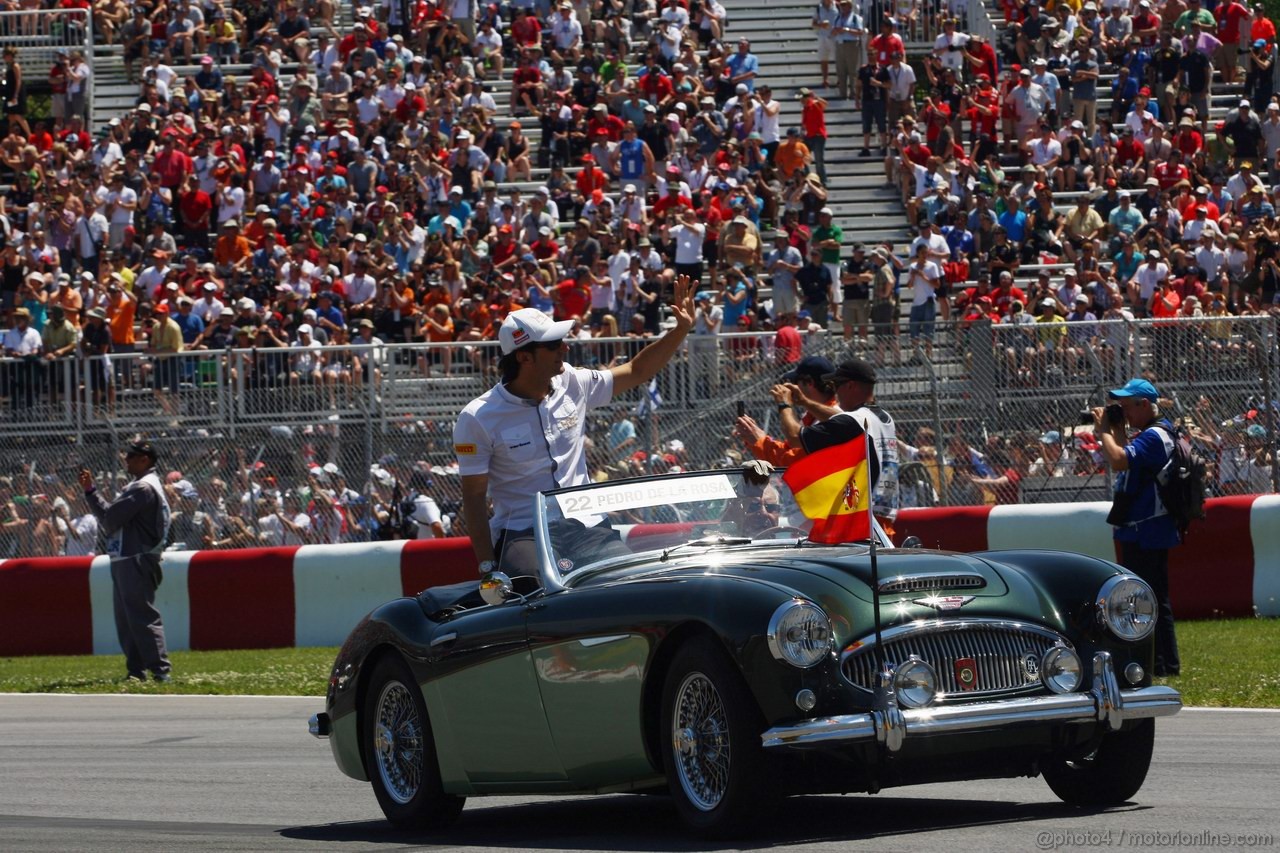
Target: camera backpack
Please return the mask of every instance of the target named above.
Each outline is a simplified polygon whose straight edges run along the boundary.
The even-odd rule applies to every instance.
[[[1156,477],[1156,486],[1160,500],[1175,523],[1180,535],[1185,536],[1192,520],[1205,518],[1204,508],[1207,479],[1207,464],[1205,459],[1195,451],[1185,430],[1175,426],[1162,424],[1157,427],[1167,432],[1172,440],[1173,448],[1168,462]]]

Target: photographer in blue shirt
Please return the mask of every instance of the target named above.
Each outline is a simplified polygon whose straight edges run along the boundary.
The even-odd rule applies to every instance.
[[[1136,378],[1108,394],[1112,404],[1092,410],[1103,453],[1112,471],[1116,472],[1114,504],[1107,520],[1114,528],[1114,537],[1120,548],[1120,563],[1151,586],[1160,607],[1155,632],[1155,676],[1178,676],[1180,668],[1168,582],[1168,549],[1181,543],[1181,538],[1175,521],[1160,500],[1156,478],[1169,462],[1174,450],[1174,436],[1171,424],[1160,416],[1157,390],[1149,381]],[[1139,431],[1129,440],[1125,425]]]

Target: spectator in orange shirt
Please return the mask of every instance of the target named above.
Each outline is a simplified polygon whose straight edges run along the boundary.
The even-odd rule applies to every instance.
[[[812,159],[810,150],[801,139],[801,129],[793,127],[788,129],[785,141],[780,144],[775,154],[775,164],[784,180],[789,180],[806,170]]]
[[[417,330],[417,336],[429,343],[451,343],[454,337],[454,325],[447,306],[441,302],[433,305],[421,316]],[[451,362],[452,348],[448,347],[429,348],[420,355],[418,361],[420,370],[424,376],[430,376],[431,364],[440,364],[444,375],[449,375],[451,371]]]
[[[232,218],[223,223],[222,232],[215,245],[214,256],[215,267],[219,275],[226,276],[246,267],[252,258],[252,251],[249,241],[240,232],[239,223]]]
[[[137,301],[132,295],[124,291],[122,285],[122,276],[118,273],[111,273],[108,289],[108,302],[106,312],[111,336],[113,353],[134,353],[136,344],[134,324],[137,307]]]

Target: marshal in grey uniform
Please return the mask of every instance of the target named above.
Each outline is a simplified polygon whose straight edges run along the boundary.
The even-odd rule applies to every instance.
[[[106,552],[110,557],[114,596],[114,613],[119,641],[125,656],[129,676],[142,679],[149,670],[156,681],[168,681],[171,666],[167,654],[162,618],[155,606],[156,591],[161,581],[161,554],[166,544],[170,519],[170,510],[155,468],[156,453],[148,442],[136,442],[127,447],[125,464],[133,479],[110,504],[97,491],[88,472],[83,472],[81,481],[89,507],[107,538]]]

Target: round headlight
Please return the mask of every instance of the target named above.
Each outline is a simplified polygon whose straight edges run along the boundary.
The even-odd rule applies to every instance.
[[[1042,682],[1052,692],[1061,694],[1075,691],[1080,685],[1082,678],[1082,667],[1078,655],[1070,648],[1059,645],[1048,649],[1043,656],[1040,670]]]
[[[899,703],[904,707],[915,708],[926,706],[934,700],[937,692],[937,677],[931,665],[917,656],[913,655],[898,667],[895,677],[895,686]]]
[[[769,623],[767,638],[769,648],[774,657],[800,668],[808,668],[814,666],[830,653],[832,634],[828,617],[822,609],[811,603],[795,599],[784,604],[775,611]]]
[[[1155,597],[1149,585],[1140,579],[1131,575],[1118,575],[1108,580],[1099,591],[1095,604],[1098,623],[1118,638],[1127,641],[1139,641],[1150,635],[1154,629],[1157,616],[1157,605]]]

